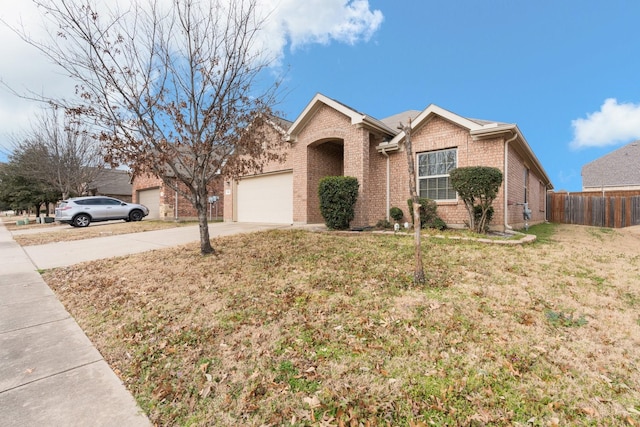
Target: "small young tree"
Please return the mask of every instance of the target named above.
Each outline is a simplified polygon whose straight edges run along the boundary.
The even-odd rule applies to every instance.
[[[320,210],[326,224],[329,229],[340,230],[348,229],[351,222],[355,215],[355,205],[357,198],[359,185],[356,177],[332,176],[328,176],[321,179],[319,184],[318,191],[320,202]]]
[[[414,220],[414,235],[415,257],[414,284],[424,284],[426,280],[423,267],[421,247],[421,223],[419,211],[420,207],[419,197],[417,193],[415,168],[414,164],[415,160],[413,156],[411,138],[411,120],[410,118],[406,126],[400,123],[398,128],[405,132],[405,147],[407,155],[409,178],[409,183],[410,195],[412,199],[412,217]]]
[[[476,166],[459,168],[450,171],[449,177],[452,185],[457,192],[459,197],[464,201],[469,217],[469,228],[479,233],[486,233],[492,215],[492,204],[499,190],[503,177],[502,173],[499,169],[491,167]]]
[[[420,222],[422,228],[429,228],[432,223],[438,218],[437,213],[437,203],[433,200],[426,198],[419,197],[418,202],[420,206],[419,210]],[[413,199],[409,198],[407,202],[412,221],[414,221]]]

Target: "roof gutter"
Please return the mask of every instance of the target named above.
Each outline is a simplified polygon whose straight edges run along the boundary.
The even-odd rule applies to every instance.
[[[397,135],[398,131],[392,129],[380,121],[371,117],[367,115],[362,115],[361,122],[378,131],[389,136],[393,136]]]
[[[519,136],[523,143],[519,145],[526,151],[526,155],[533,160],[532,165],[537,173],[546,183],[547,189],[553,189],[551,181],[546,172],[543,168],[539,160],[518,128],[516,124],[504,124],[506,125],[501,125],[469,131],[475,141],[499,136],[509,132],[514,133]],[[514,137],[511,141],[515,140]]]

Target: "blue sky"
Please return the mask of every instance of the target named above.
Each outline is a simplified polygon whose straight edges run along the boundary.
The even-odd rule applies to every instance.
[[[636,33],[640,16],[640,2],[619,0],[599,1],[456,0],[447,2],[424,0],[264,0],[268,5],[282,9],[275,17],[271,38],[286,70],[286,97],[279,107],[286,118],[293,121],[315,94],[319,92],[376,118],[383,118],[410,109],[422,110],[432,103],[463,116],[517,124],[550,177],[556,190],[580,191],[582,165],[640,137],[640,39]],[[14,85],[46,68],[33,55],[27,60],[20,59],[26,48],[13,46],[8,53],[6,43],[0,54],[15,58],[12,64],[23,67],[17,71],[4,61],[0,66],[0,77]],[[20,103],[4,90],[0,93],[0,134],[14,133],[29,109],[16,108]],[[0,8],[0,17],[6,20],[15,17],[15,5],[3,4]],[[48,90],[46,78],[37,80],[44,93]],[[52,86],[60,85],[49,77]]]
[[[581,166],[626,143],[640,138],[640,40],[637,31],[640,14],[640,2],[628,1],[476,1],[406,1],[370,0],[370,8],[382,12],[384,20],[369,41],[351,45],[337,43],[326,46],[311,46],[286,53],[286,60],[291,66],[288,85],[293,90],[283,108],[288,117],[295,118],[315,92],[319,92],[380,119],[408,109],[422,109],[432,103],[466,117],[516,123],[548,173],[556,189],[581,190]],[[608,98],[617,99],[616,105],[633,104],[619,113],[620,118],[611,117],[599,126],[605,137],[582,148],[572,147],[574,132],[573,121],[598,113]],[[617,128],[607,129],[612,126],[632,128],[627,135],[620,136]]]

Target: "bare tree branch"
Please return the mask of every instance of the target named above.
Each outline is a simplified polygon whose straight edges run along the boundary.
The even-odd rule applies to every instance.
[[[37,116],[30,129],[20,136],[13,136],[13,157],[19,157],[21,168],[20,172],[23,177],[40,181],[60,192],[63,198],[67,198],[72,194],[79,195],[84,194],[88,187],[96,177],[104,163],[100,145],[92,136],[90,131],[85,124],[74,114],[70,112],[61,112],[57,107],[50,107]]]
[[[263,22],[256,12],[257,0],[240,0],[227,3],[213,0],[190,0],[172,1],[170,5],[154,0],[143,5],[140,0],[133,0],[127,10],[111,8],[93,0],[33,0],[45,14],[50,38],[43,42],[32,39],[23,32],[16,30],[26,42],[37,48],[78,82],[73,97],[51,101],[88,119],[97,127],[109,164],[128,164],[134,174],[151,173],[162,178],[166,185],[186,197],[198,211],[202,253],[214,253],[210,244],[206,216],[208,188],[219,173],[229,177],[260,171],[266,161],[281,160],[280,141],[265,137],[267,122],[273,116],[279,85],[268,76],[269,58],[255,48]]]

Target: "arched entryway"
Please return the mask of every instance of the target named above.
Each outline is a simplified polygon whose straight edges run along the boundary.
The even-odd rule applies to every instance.
[[[342,176],[344,173],[344,140],[340,139],[329,139],[314,142],[307,147],[307,223],[320,223],[324,221],[320,213],[319,205],[318,188],[320,179],[327,176]]]

